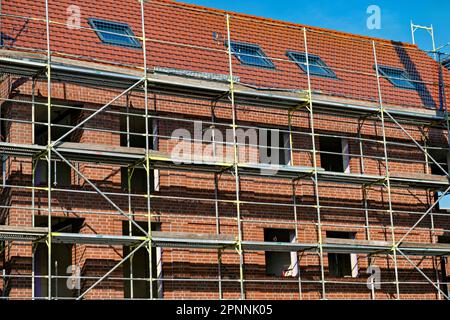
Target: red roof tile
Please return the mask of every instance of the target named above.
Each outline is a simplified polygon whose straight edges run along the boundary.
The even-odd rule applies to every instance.
[[[376,45],[378,64],[405,69],[413,79],[419,82],[419,90],[408,90],[396,88],[385,79],[381,79],[383,96],[385,103],[415,107],[425,106],[439,108],[439,66],[433,59],[413,45],[377,39],[313,27],[306,27],[308,53],[319,55],[336,74],[338,79],[312,77],[313,90],[324,94],[368,101],[377,101],[378,95],[374,68],[373,41]],[[145,19],[148,61],[150,67],[166,67],[224,74],[228,74],[228,60],[225,44],[227,32],[225,11],[178,3],[167,0],[154,0],[145,4]],[[88,23],[88,17],[128,23],[137,37],[142,37],[140,2],[128,0],[119,2],[110,0],[97,1],[49,0],[51,46],[52,54],[86,60],[94,60],[110,64],[131,65],[141,68],[143,64],[143,54],[141,49],[120,47],[102,43]],[[242,83],[260,87],[284,89],[307,89],[307,78],[303,71],[285,55],[287,50],[305,52],[304,26],[241,14],[230,13],[231,40],[261,45],[262,49],[273,61],[276,66],[275,70],[241,65],[237,59],[233,59],[234,74],[240,77]],[[30,0],[10,0],[2,5],[2,12],[8,16],[2,18],[2,29],[5,34],[17,40],[4,42],[15,50],[46,51],[45,7],[43,1],[38,3]],[[70,14],[67,9],[74,4],[80,7],[82,29],[69,29],[66,24]],[[444,79],[450,80],[449,74],[445,70]],[[218,35],[218,39],[213,39],[213,31]],[[33,17],[30,21],[23,17]]]

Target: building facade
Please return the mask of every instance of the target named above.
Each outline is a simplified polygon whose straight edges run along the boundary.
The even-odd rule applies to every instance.
[[[447,196],[449,190],[447,157],[448,149],[447,87],[449,71],[416,46],[162,0],[146,2],[32,1],[22,0],[3,2],[1,10],[2,47],[0,51],[2,186],[0,221],[2,278],[0,289],[3,299],[422,299],[448,299],[450,241]]]

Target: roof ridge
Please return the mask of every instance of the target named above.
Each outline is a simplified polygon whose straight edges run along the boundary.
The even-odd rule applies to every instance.
[[[236,12],[220,9],[203,6],[194,4],[190,4],[179,1],[173,0],[151,0],[153,1],[175,6],[180,7],[184,7],[189,8],[195,10],[205,11],[213,13],[222,14],[228,14],[232,16],[249,19],[257,20],[268,23],[300,28],[303,27],[316,31],[321,32],[337,35],[343,37],[377,42],[382,43],[393,45],[401,45],[405,47],[418,48],[417,45],[406,42],[398,41],[394,40],[367,36],[336,30],[319,27],[312,26],[303,24],[291,22],[244,13]]]

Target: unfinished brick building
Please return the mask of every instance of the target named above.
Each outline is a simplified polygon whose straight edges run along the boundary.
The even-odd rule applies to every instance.
[[[449,204],[447,89],[450,75],[435,58],[411,45],[162,0],[132,1],[3,0],[1,4],[0,97],[2,174],[0,223],[1,261],[0,294],[5,299],[448,299],[450,239]]]

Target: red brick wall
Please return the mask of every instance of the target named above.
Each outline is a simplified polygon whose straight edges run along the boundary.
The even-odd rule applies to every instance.
[[[160,223],[162,231],[208,233],[216,233],[213,174],[161,170],[160,191],[152,193],[151,206],[154,222]],[[292,181],[281,179],[240,176],[242,230],[244,240],[264,241],[264,228],[295,229],[292,203]],[[174,281],[181,278],[217,279],[217,252],[200,249],[162,249],[163,278],[173,280],[163,281],[163,298],[218,298],[218,283],[210,281]],[[52,216],[84,217],[84,223],[80,232],[122,235],[122,221],[127,221],[87,184],[76,179],[73,172],[72,189],[80,191],[73,194],[59,189],[52,192]],[[366,239],[365,216],[361,186],[320,182],[322,237],[330,230],[356,232],[356,239]],[[297,278],[291,278],[291,282],[281,283],[280,278],[265,276],[265,252],[244,252],[244,272],[246,297],[252,299],[296,299],[300,298]],[[83,276],[102,276],[123,257],[122,247],[78,245],[73,248],[73,262],[81,267]],[[210,104],[204,101],[151,94],[152,114],[159,117],[180,117],[185,119],[211,121]],[[420,217],[400,211],[425,211],[432,201],[431,193],[419,190],[392,188],[396,240]],[[297,211],[299,242],[313,243],[318,241],[314,192],[311,180],[303,179],[296,182]],[[370,292],[366,287],[368,261],[366,255],[358,255],[360,276],[356,278],[334,278],[328,272],[328,261],[325,253],[324,260],[327,298],[370,298]],[[124,211],[128,212],[129,205],[126,194],[118,195],[121,190],[119,167],[90,164],[80,164],[80,170],[104,192],[115,193],[107,195]],[[392,241],[386,190],[375,186],[366,191],[370,209],[380,209],[369,213],[370,236],[372,240]],[[237,235],[234,177],[224,172],[219,178],[219,205],[220,229],[222,234]],[[93,128],[108,130],[119,130],[119,116],[109,112],[97,116],[76,134],[81,143],[93,143],[120,146],[119,134],[89,130]],[[285,111],[238,105],[238,124],[263,127],[274,127],[287,130],[287,116]],[[399,257],[399,281],[420,282],[424,284],[401,284],[401,297],[414,299],[437,298],[436,291],[403,259]],[[300,260],[303,299],[319,299],[321,295],[319,258],[315,253],[305,253]],[[55,100],[70,96],[82,102],[93,100],[84,107],[94,109],[113,98],[115,93],[71,86],[59,90],[60,85],[55,85],[53,92]],[[223,294],[225,298],[239,298],[239,257],[235,251],[225,251],[222,257]],[[334,116],[315,115],[316,133],[356,137],[358,121]],[[31,245],[13,243],[6,253],[6,265],[9,274],[31,274]],[[404,149],[391,145],[388,155],[402,159],[390,162],[391,172],[420,173],[426,172],[423,164],[411,163],[409,159],[423,160],[423,156],[414,148]],[[374,263],[382,269],[382,289],[376,292],[376,298],[385,299],[395,297],[393,260],[384,256],[377,256]],[[8,163],[8,184],[30,185],[31,164],[29,159],[10,158]],[[384,160],[367,158],[368,156],[383,157],[383,147],[378,143],[363,143],[365,173],[384,175]],[[173,130],[182,127],[193,133],[192,123],[159,119],[159,151],[170,152],[174,145],[173,141],[162,136],[170,136]],[[294,135],[294,148],[311,149],[311,141],[307,113],[297,112],[293,120],[293,131],[304,133]],[[107,280],[90,292],[85,298],[121,298],[124,294],[122,280]],[[8,141],[16,143],[31,143],[31,125],[12,122],[9,128]],[[31,226],[31,210],[13,208],[6,213],[6,224]],[[12,188],[10,196],[3,201],[14,206],[31,206],[31,190]],[[10,298],[25,298],[31,295],[30,280],[18,279],[10,283]],[[426,218],[407,240],[431,243],[430,218]],[[146,198],[142,195],[134,195],[131,202],[131,210],[139,221],[147,221]],[[9,115],[13,119],[31,120],[29,104],[9,104]],[[362,137],[381,140],[381,126],[367,119],[361,130]],[[47,215],[47,191],[36,191],[36,215]],[[230,105],[223,104],[216,108],[217,122],[231,124]],[[387,130],[388,141],[409,142],[406,136],[397,128],[389,123]],[[295,165],[312,166],[311,154],[303,150],[294,152]],[[436,276],[432,259],[413,259],[433,280]],[[435,217],[434,222],[437,234],[449,229],[449,221],[444,217]],[[361,172],[360,158],[352,157],[350,164],[352,174]],[[138,94],[132,96],[133,108],[143,110],[142,96]],[[422,139],[417,126],[406,127],[416,139]],[[350,153],[359,153],[359,146],[356,141],[350,140]],[[435,141],[442,140],[443,132],[435,131],[429,134]],[[121,98],[110,110],[123,110],[125,103]],[[87,289],[94,280],[82,280],[82,290]],[[123,269],[119,267],[112,276],[121,278]],[[84,118],[91,113],[85,110],[79,118]],[[351,211],[338,208],[342,206],[353,207]],[[27,92],[26,85],[21,88],[23,94]],[[38,86],[44,95],[46,88]],[[66,103],[72,103],[76,100],[62,100]],[[220,131],[224,132],[226,127],[221,125]],[[321,147],[316,137],[317,148]]]

